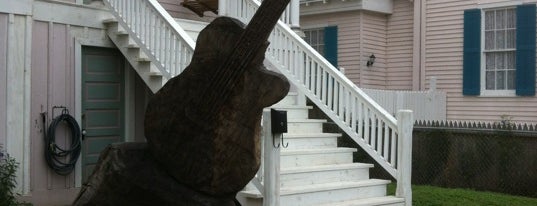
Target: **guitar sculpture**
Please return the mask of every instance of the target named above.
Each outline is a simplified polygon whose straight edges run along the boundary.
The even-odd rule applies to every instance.
[[[289,90],[289,82],[281,75],[267,70],[263,65],[265,52],[268,45],[267,38],[290,0],[264,0],[259,9],[246,28],[237,20],[225,17],[217,18],[200,33],[191,63],[182,74],[169,80],[151,99],[147,107],[145,118],[145,134],[150,152],[159,164],[177,181],[196,191],[213,196],[234,196],[239,191],[254,177],[260,166],[260,121],[263,108],[270,106],[285,97]]]

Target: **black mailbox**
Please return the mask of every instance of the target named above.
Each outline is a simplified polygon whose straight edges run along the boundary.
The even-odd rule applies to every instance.
[[[281,133],[285,133],[288,131],[287,126],[287,113],[288,112],[279,110],[271,109],[271,126],[272,126],[271,130],[273,134]]]

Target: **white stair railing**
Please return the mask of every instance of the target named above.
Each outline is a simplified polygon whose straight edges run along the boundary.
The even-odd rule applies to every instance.
[[[402,137],[403,129],[412,131],[412,123],[399,122],[390,114],[369,97],[351,81],[343,75],[323,57],[310,46],[284,23],[280,20],[269,38],[270,44],[265,57],[304,94],[315,104],[381,166],[392,176],[399,181],[409,184],[409,181],[401,181],[399,177],[410,177],[406,174],[397,174],[402,171],[409,171],[410,160],[397,160],[401,158],[408,158],[408,155],[402,157],[404,150],[410,148],[398,147],[405,141],[411,141],[412,132],[403,132],[407,136]],[[227,15],[248,23],[260,5],[258,0],[221,0],[221,6],[228,6],[224,9]],[[403,196],[408,197],[409,191]],[[408,121],[413,118],[403,118]],[[406,165],[399,164],[406,161]],[[398,170],[404,167],[409,167],[402,170]]]
[[[181,73],[189,64],[191,60],[195,46],[195,43],[187,34],[174,20],[164,8],[155,0],[103,0],[106,5],[110,8],[111,12],[121,26],[126,29],[130,37],[140,48],[154,64],[165,79],[168,79]]]

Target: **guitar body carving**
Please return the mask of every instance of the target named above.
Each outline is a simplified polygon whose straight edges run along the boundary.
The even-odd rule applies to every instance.
[[[145,117],[145,133],[151,153],[154,157],[174,179],[194,190],[213,195],[234,195],[244,187],[255,175],[259,168],[260,160],[260,123],[263,108],[270,106],[285,97],[289,90],[289,84],[283,75],[266,70],[263,63],[266,45],[254,52],[254,59],[246,65],[246,70],[235,78],[224,81],[220,84],[214,84],[220,74],[231,72],[236,68],[221,68],[222,62],[226,61],[244,31],[244,25],[237,20],[225,17],[221,17],[216,19],[200,33],[192,61],[182,74],[171,79],[153,96],[148,104]],[[205,92],[213,89],[218,92]]]

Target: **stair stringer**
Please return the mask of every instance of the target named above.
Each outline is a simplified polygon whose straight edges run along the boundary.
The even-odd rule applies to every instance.
[[[157,68],[154,62],[149,59],[147,54],[131,39],[129,34],[125,31],[117,21],[113,20],[106,20],[102,23],[104,23],[108,26],[106,31],[107,35],[120,51],[134,69],[154,94],[164,85],[167,80]]]

